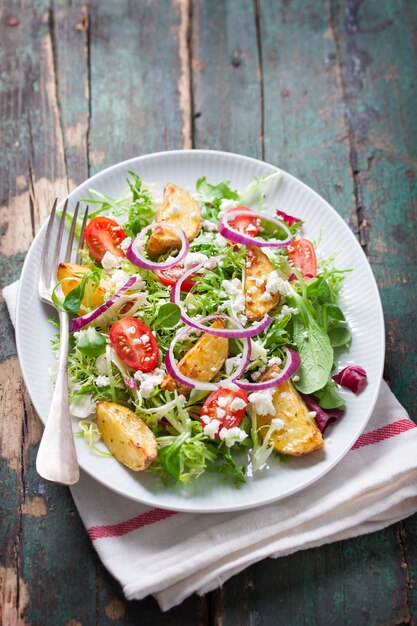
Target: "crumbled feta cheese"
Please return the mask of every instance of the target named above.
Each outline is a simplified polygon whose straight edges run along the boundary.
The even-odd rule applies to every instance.
[[[170,217],[175,215],[179,215],[181,212],[181,208],[180,206],[173,203],[172,205],[164,210],[164,218],[165,220]]]
[[[306,340],[308,337],[309,336],[308,331],[303,331],[302,335],[302,339]]]
[[[221,396],[220,396],[217,401],[218,405],[223,408],[228,404],[228,398]]]
[[[152,393],[157,386],[161,384],[165,377],[165,373],[163,369],[159,368],[155,368],[154,370],[148,373],[136,371],[134,375],[135,380],[137,380],[139,384],[139,391],[143,398],[148,398]]]
[[[147,334],[143,334],[140,338],[141,343],[144,345],[148,344],[150,340],[148,335]]]
[[[218,214],[219,219],[229,210],[238,206],[239,206],[239,204],[236,200],[228,199],[225,198],[221,200],[220,205],[220,209],[219,216]]]
[[[226,411],[222,408],[218,407],[216,410],[216,414],[217,418],[221,419],[225,417],[226,413]]]
[[[241,365],[242,361],[242,355],[239,354],[239,355],[226,359],[225,364],[225,370],[227,375],[229,375],[232,371],[236,369]]]
[[[95,412],[95,403],[92,398],[92,394],[86,394],[81,396],[78,396],[70,402],[70,412],[73,416],[81,419],[85,419]]]
[[[239,390],[239,386],[232,382],[227,380],[224,380],[219,382],[219,386],[230,390],[235,391]]]
[[[292,381],[294,382],[298,382],[300,379],[301,378],[297,375],[295,375],[292,377]]]
[[[129,327],[126,332],[130,334],[134,334],[136,333],[136,329],[134,325],[133,325]]]
[[[217,232],[217,224],[209,220],[203,220],[203,224],[202,225],[204,230],[208,232]]]
[[[187,271],[192,268],[201,263],[208,261],[208,256],[202,253],[198,252],[191,252],[189,253],[188,253],[184,261],[184,270]]]
[[[286,316],[289,315],[295,315],[299,313],[298,308],[294,307],[290,307],[286,305],[283,305],[280,312],[276,317],[277,320],[280,321]]]
[[[232,447],[236,443],[241,443],[248,436],[246,432],[238,427],[228,428],[221,428],[219,435],[220,439],[225,442],[227,447]]]
[[[214,439],[216,434],[218,433],[220,425],[220,421],[216,419],[212,419],[209,423],[205,425],[203,429],[203,433],[211,439]]]
[[[95,385],[98,387],[105,387],[109,385],[110,383],[109,377],[105,375],[100,375],[95,378]]]
[[[266,282],[267,278],[267,276],[265,275],[262,276],[258,278],[255,278],[255,282],[256,286],[260,287],[261,286]]]
[[[278,366],[282,364],[282,359],[281,359],[278,357],[273,357],[268,361],[268,365],[269,367],[273,365],[278,365]]]
[[[249,402],[254,408],[257,414],[262,415],[276,415],[276,410],[273,404],[272,399],[274,390],[273,388],[255,392],[249,395]]]
[[[226,247],[229,243],[230,242],[219,233],[216,233],[218,234],[214,237],[213,242],[216,246],[221,247]]]
[[[267,279],[266,286],[266,290],[270,293],[274,295],[279,292],[282,295],[287,295],[289,291],[290,287],[289,282],[279,277],[277,271],[273,270],[269,275]]]
[[[229,309],[231,309],[232,314],[238,318],[242,323],[246,323],[247,319],[243,314],[245,310],[245,300],[241,281],[237,278],[230,280],[223,280],[221,286],[225,293],[231,297],[219,306],[219,312]]]
[[[307,414],[312,418],[315,418],[317,416],[317,412],[315,411],[311,411]]]
[[[120,248],[124,251],[126,251],[129,247],[131,245],[132,241],[131,237],[126,237],[120,244]]]
[[[217,371],[217,367],[215,366],[214,366],[210,368],[210,371],[214,373]]]
[[[259,300],[262,302],[268,302],[272,300],[273,298],[272,294],[267,291],[266,291],[260,296]]]
[[[101,261],[102,267],[107,270],[115,269],[119,267],[120,263],[119,259],[113,255],[113,254],[108,251],[106,251]]]
[[[246,408],[247,404],[242,398],[238,397],[237,397],[235,398],[234,398],[230,405],[230,409],[233,413],[240,410]]]
[[[119,289],[130,279],[130,275],[118,268],[110,277],[108,284],[109,289],[114,288]],[[131,287],[135,287],[136,283]],[[143,284],[143,280],[141,278],[142,282]]]
[[[280,430],[284,429],[285,424],[283,420],[280,418],[274,418],[271,420],[271,424],[276,430]]]

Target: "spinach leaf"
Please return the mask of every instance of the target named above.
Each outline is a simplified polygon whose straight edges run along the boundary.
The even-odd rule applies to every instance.
[[[85,356],[92,357],[97,357],[104,353],[106,349],[106,341],[103,335],[94,328],[93,327],[89,327],[86,332],[79,340],[77,344],[78,348]]]
[[[339,395],[336,391],[334,383],[329,382],[324,388],[315,394],[319,400],[319,405],[324,409],[344,408],[345,402]]]
[[[90,289],[92,294],[96,291],[99,285],[101,276],[101,268],[93,268],[91,271],[84,273],[78,286],[73,289],[65,296],[62,307],[65,312],[76,315],[82,303],[87,286]]]
[[[297,389],[303,393],[310,394],[315,392],[323,387],[327,382],[329,378],[333,364],[333,350],[327,333],[323,330],[314,317],[309,308],[301,296],[295,294],[292,298],[300,314],[294,317],[293,322],[294,341],[297,347],[301,360],[301,365],[297,373],[299,380],[296,384]]]
[[[352,336],[350,330],[344,327],[336,327],[330,330],[329,330],[328,334],[332,347],[336,348],[346,346],[350,343]]]
[[[181,316],[181,309],[177,304],[168,302],[164,304],[160,307],[156,318],[154,322],[154,326],[159,327],[167,328],[171,328],[175,326],[179,321]]]

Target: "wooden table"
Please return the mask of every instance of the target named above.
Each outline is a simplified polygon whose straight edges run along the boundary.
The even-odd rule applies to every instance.
[[[416,90],[417,4],[411,1],[351,0],[253,0],[3,0],[0,10],[1,282],[3,286],[19,276],[24,256],[55,196],[63,197],[80,182],[114,162],[144,153],[182,147],[224,149],[262,158],[300,177],[326,198],[348,222],[366,252],[378,280],[386,317],[387,343],[386,377],[412,416],[416,417],[416,196],[417,95]],[[18,365],[12,327],[1,302],[1,429],[2,499],[0,576],[3,623],[48,626],[167,624],[236,626],[250,624],[332,625],[417,624],[417,516],[377,533],[276,560],[264,560],[236,577],[205,598],[192,597],[176,608],[163,615],[153,599],[126,603],[119,588],[99,562],[66,488],[44,483],[36,474],[34,464],[41,428],[25,391]]]

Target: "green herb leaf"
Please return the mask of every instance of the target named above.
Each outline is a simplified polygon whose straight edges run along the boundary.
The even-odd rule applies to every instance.
[[[341,321],[345,321],[345,317],[343,311],[337,305],[329,304],[330,305],[326,305],[326,309],[327,315],[335,320]]]
[[[317,296],[319,300],[319,302],[323,303],[332,302],[332,296],[331,291],[327,282],[323,279],[321,279],[317,287]]]
[[[345,406],[345,402],[339,395],[336,391],[334,383],[328,383],[323,389],[316,393],[316,395],[319,399],[319,405],[324,409],[328,409],[341,408]]]
[[[164,304],[160,307],[156,318],[154,322],[154,326],[165,328],[171,328],[175,326],[179,321],[181,317],[181,309],[177,304],[168,302]]]
[[[229,181],[222,182],[217,185],[212,185],[207,182],[206,177],[202,177],[196,182],[196,187],[197,191],[201,194],[205,201],[209,201],[215,199],[230,199],[237,200],[239,197],[238,192],[230,188]]]
[[[79,349],[85,356],[92,357],[97,357],[104,353],[106,349],[106,341],[103,335],[94,328],[93,327],[89,327],[86,332],[79,340],[77,344]]]
[[[321,328],[301,296],[296,294],[292,297],[301,315],[293,317],[294,341],[298,349],[301,360],[301,365],[297,373],[300,379],[296,384],[297,389],[303,393],[308,394],[314,393],[325,385],[329,378],[333,364],[333,350],[327,333]],[[307,338],[304,336],[307,331]]]
[[[329,330],[328,334],[332,347],[337,348],[341,347],[346,346],[351,342],[352,337],[351,333],[349,329],[344,327],[337,327]]]

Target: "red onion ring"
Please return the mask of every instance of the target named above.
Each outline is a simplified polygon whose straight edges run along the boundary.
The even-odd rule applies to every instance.
[[[282,370],[280,376],[271,379],[260,383],[252,383],[242,380],[233,380],[237,385],[246,391],[260,391],[272,388],[284,382],[298,370],[301,364],[301,360],[299,354],[292,349],[283,346],[283,350],[286,354],[286,365]]]
[[[251,346],[249,338],[244,338],[244,345],[242,353],[242,361],[238,368],[227,378],[222,380],[217,383],[213,383],[201,381],[188,377],[182,374],[177,365],[174,355],[174,348],[178,340],[191,331],[190,327],[182,327],[178,332],[172,341],[165,358],[166,369],[170,376],[176,380],[181,384],[193,389],[198,389],[206,391],[212,391],[220,387],[229,382],[234,382],[235,378],[241,376],[246,369],[249,363],[251,354]],[[226,315],[211,315],[202,319],[203,323],[214,319],[224,319],[238,326],[243,330],[242,325],[236,320]]]
[[[210,263],[216,263],[224,258],[225,254],[211,258],[198,264],[183,274],[176,282],[171,291],[170,300],[179,306],[181,310],[181,318],[184,323],[191,327],[215,336],[230,338],[237,338],[241,339],[250,338],[257,335],[268,327],[273,320],[269,315],[265,315],[263,319],[259,322],[246,329],[242,327],[234,330],[228,329],[214,329],[203,326],[202,322],[188,316],[181,301],[181,286],[184,280],[185,280],[198,270]]]
[[[237,244],[247,245],[261,247],[285,247],[289,245],[293,238],[288,226],[284,222],[265,213],[258,213],[248,210],[231,210],[224,214],[219,223],[218,228],[219,234]],[[260,240],[247,234],[242,233],[234,229],[230,226],[229,221],[239,216],[246,217],[256,217],[272,223],[280,227],[287,235],[286,239],[277,241],[267,240]]]
[[[128,280],[115,294],[104,303],[91,312],[88,313],[80,317],[73,319],[70,324],[70,332],[78,331],[98,318],[104,313],[108,311],[111,307],[115,305],[122,295],[136,282],[137,278],[133,276],[128,279]]]
[[[126,258],[138,267],[151,270],[160,270],[167,269],[181,262],[186,256],[189,250],[189,242],[183,230],[174,224],[166,222],[157,222],[147,226],[139,233],[126,251]],[[174,260],[161,262],[162,263],[153,262],[143,257],[140,253],[141,244],[145,241],[144,236],[150,229],[154,229],[156,227],[169,228],[175,231],[181,241],[182,246],[178,254]]]

